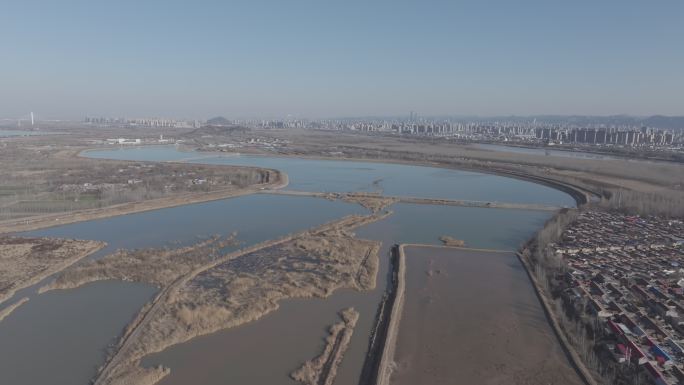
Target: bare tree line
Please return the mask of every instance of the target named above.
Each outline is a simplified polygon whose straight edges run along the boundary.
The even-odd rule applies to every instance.
[[[17,145],[3,148],[0,152],[0,160],[4,166],[0,170],[0,220],[14,219],[31,216],[101,208],[118,204],[136,202],[172,196],[176,194],[209,192],[221,189],[241,188],[270,181],[272,171],[264,169],[234,166],[105,160],[78,158],[71,156],[59,155],[59,151],[50,147],[38,149]]]
[[[615,210],[628,214],[651,215],[655,215],[670,218],[678,217],[679,218],[684,217],[684,192],[676,191],[640,192],[624,189],[617,189],[609,192],[609,196],[601,201],[600,206],[608,209]]]

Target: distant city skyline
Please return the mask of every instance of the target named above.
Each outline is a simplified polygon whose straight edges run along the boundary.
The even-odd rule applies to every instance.
[[[83,119],[85,115],[201,119],[215,116],[327,118],[377,116],[438,116],[633,115],[684,115],[684,50],[680,49],[684,28],[684,1],[664,0],[656,4],[635,0],[557,2],[539,1],[423,1],[401,2],[394,1],[322,3],[311,0],[288,1],[205,1],[198,3],[175,1],[62,2],[8,0],[0,14],[0,118],[20,118],[34,112],[37,119]]]

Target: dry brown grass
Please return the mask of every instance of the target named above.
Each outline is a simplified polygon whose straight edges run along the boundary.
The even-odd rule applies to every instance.
[[[18,301],[8,306],[1,310],[0,311],[0,323],[5,318],[10,315],[13,311],[25,303],[29,301],[29,297],[23,297]]]
[[[384,197],[378,194],[366,193],[349,193],[343,195],[342,200],[347,202],[359,204],[365,208],[375,213],[383,210],[388,207],[397,202],[397,198],[390,198]]]
[[[66,239],[11,237],[0,237],[0,303],[10,298],[18,290],[32,285],[51,275],[56,273],[88,255],[104,247],[104,242]]]
[[[140,162],[83,158],[76,156],[84,147],[67,144],[56,146],[49,144],[39,145],[33,142],[5,142],[0,154],[0,202],[0,221],[8,221],[36,216],[49,215],[104,208],[111,206],[191,194],[243,189],[252,186],[269,184],[280,176],[273,170],[249,167],[162,162]]]
[[[441,236],[440,239],[443,243],[445,246],[460,247],[464,247],[465,245],[465,241],[451,237],[452,236]]]
[[[355,326],[359,316],[358,312],[352,308],[347,308],[340,312],[341,321],[331,326],[329,330],[329,334],[325,340],[325,346],[323,352],[315,358],[305,363],[291,374],[292,379],[306,385],[333,385],[339,365],[349,344]]]
[[[355,227],[384,216],[351,216],[337,222],[299,235],[289,240],[242,254],[213,265],[181,283],[158,301],[155,307],[133,332],[126,333],[132,337],[124,350],[120,350],[114,365],[110,366],[98,380],[97,384],[138,384],[141,377],[152,378],[161,373],[158,369],[147,369],[139,367],[139,362],[142,357],[196,337],[253,321],[278,308],[279,301],[290,298],[327,297],[337,289],[346,288],[368,290],[375,287],[378,267],[379,242],[356,239],[350,230]]]
[[[97,260],[74,266],[64,271],[51,283],[40,289],[41,293],[50,290],[75,288],[90,282],[101,280],[117,280],[138,282],[154,284],[158,287],[164,287],[169,285],[175,280],[196,268],[210,262],[216,258],[220,249],[235,243],[235,233],[226,238],[214,237],[207,240],[198,242],[189,246],[175,249],[161,248],[150,248],[134,250],[121,250]]]

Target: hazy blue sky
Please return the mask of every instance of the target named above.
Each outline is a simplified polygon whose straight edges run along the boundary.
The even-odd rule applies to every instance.
[[[22,116],[33,110],[40,117],[82,118],[85,114],[111,116],[159,116],[203,118],[221,114],[229,117],[293,115],[315,117],[380,115],[406,115],[412,110],[424,115],[437,114],[684,114],[684,0],[497,1],[355,1],[349,0],[197,1],[1,0],[0,5],[0,117]]]

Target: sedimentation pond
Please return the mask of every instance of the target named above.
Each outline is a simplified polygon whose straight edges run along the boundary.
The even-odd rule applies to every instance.
[[[172,374],[159,384],[185,384],[200,376],[203,384],[234,384],[296,383],[287,376],[303,362],[315,356],[322,348],[327,326],[334,323],[337,312],[347,307],[354,307],[360,314],[351,343],[340,368],[335,384],[358,384],[377,307],[386,285],[389,247],[398,242],[439,244],[439,235],[456,234],[475,247],[490,247],[515,248],[544,223],[550,213],[514,210],[501,210],[432,206],[409,204],[394,204],[391,209],[395,212],[386,219],[366,226],[355,231],[360,238],[383,241],[381,266],[376,290],[362,292],[347,290],[340,290],[327,299],[299,300],[284,300],[279,310],[255,322],[192,340],[150,357],[142,363],[151,366],[162,364],[172,368]],[[495,228],[490,230],[492,221],[497,221]]]
[[[389,208],[394,213],[383,220],[357,229],[357,237],[382,241],[380,269],[376,289],[369,291],[339,290],[326,299],[294,299],[281,301],[279,309],[254,322],[193,339],[143,359],[144,366],[161,364],[173,370],[160,384],[232,384],[295,383],[287,376],[303,362],[316,356],[322,348],[327,327],[336,321],[338,311],[353,306],[360,314],[349,348],[339,369],[336,384],[354,384],[358,382],[377,308],[386,285],[389,247],[396,243],[439,243],[439,236],[448,235],[463,240],[471,247],[514,249],[529,238],[550,216],[551,212],[439,206],[398,203]],[[34,292],[42,283],[18,293],[16,297],[28,296],[32,299],[0,323],[0,383],[25,384],[87,384],[105,358],[107,346],[116,342],[123,328],[156,292],[154,287],[140,284],[106,281],[89,284],[76,289],[53,291],[39,295]],[[309,228],[350,214],[367,212],[358,205],[318,198],[259,194],[67,225],[30,232],[25,235],[104,240],[109,245],[90,258],[99,258],[121,248],[179,247],[213,235],[226,235],[237,231],[238,248]],[[386,195],[575,206],[571,197],[554,189],[520,180],[470,172],[394,164],[248,156],[217,156],[205,153],[181,152],[172,146],[87,152],[90,157],[161,161],[186,161],[217,164],[247,165],[280,169],[289,175],[289,189],[320,192],[381,191]],[[522,291],[520,296],[529,296],[531,291]]]
[[[426,384],[452,384],[455,377],[463,383],[555,384],[582,385],[582,381],[567,363],[567,359],[546,319],[524,269],[518,261],[513,252],[426,246],[405,246],[405,293],[394,358],[396,368],[391,377],[391,383],[399,385]]]

